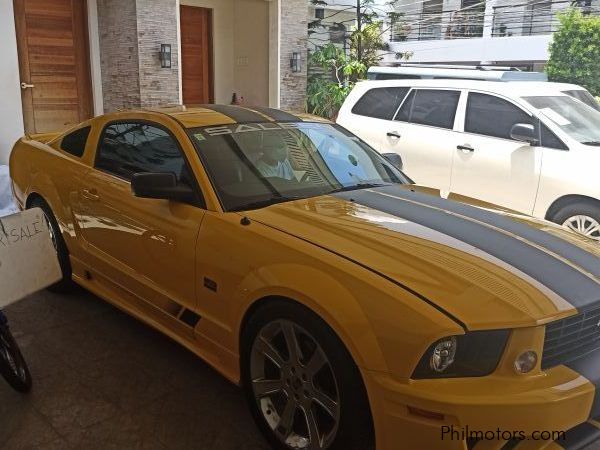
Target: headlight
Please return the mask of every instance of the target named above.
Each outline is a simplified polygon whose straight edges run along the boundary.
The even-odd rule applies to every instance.
[[[481,331],[471,332],[464,335],[446,337],[432,344],[422,357],[412,376],[413,379],[475,377],[489,375],[495,370],[505,349],[509,334],[509,330],[494,330],[492,331]]]

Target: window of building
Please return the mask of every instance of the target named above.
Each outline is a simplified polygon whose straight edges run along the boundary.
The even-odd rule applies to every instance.
[[[91,127],[88,126],[75,131],[71,133],[64,137],[61,143],[60,148],[64,151],[74,156],[78,157],[82,157],[85,151],[86,146],[89,135],[91,131]]]
[[[395,120],[448,129],[453,129],[457,108],[461,93],[459,91],[443,90],[431,90],[420,89],[412,91],[403,104]]]
[[[505,139],[511,139],[511,130],[514,125],[518,123],[523,123],[532,124],[532,117],[517,106],[505,100],[495,96],[477,93],[469,93],[467,105],[465,124],[465,132],[478,134]]]
[[[409,90],[409,87],[388,87],[386,88],[377,88],[367,91],[359,101],[355,105],[352,110],[352,114],[387,120],[391,120]]]
[[[187,165],[176,141],[166,130],[146,123],[118,123],[107,126],[100,141],[96,163],[96,167],[129,181],[135,173],[174,173],[179,181],[190,182],[187,173]]]

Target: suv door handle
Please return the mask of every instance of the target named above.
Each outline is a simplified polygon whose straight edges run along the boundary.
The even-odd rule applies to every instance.
[[[472,153],[476,150],[469,144],[465,144],[463,145],[459,145],[458,144],[457,149],[462,151],[465,153]]]
[[[400,139],[401,137],[401,136],[398,132],[392,131],[394,132],[388,132],[387,135],[388,137],[396,139]]]
[[[97,192],[96,189],[83,189],[82,194],[83,197],[91,201],[97,201],[101,198],[100,197]]]

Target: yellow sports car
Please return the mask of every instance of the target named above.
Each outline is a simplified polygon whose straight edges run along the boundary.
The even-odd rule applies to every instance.
[[[181,107],[114,113],[90,120],[62,134],[26,136],[15,145],[10,162],[14,192],[21,208],[41,207],[47,216],[64,276],[55,289],[67,289],[73,281],[177,340],[244,388],[254,419],[274,449],[347,450],[581,448],[600,436],[600,347],[600,246],[557,226],[484,205],[442,198],[439,192],[416,187],[397,167],[346,130],[333,124],[272,109],[212,105],[192,108]]]

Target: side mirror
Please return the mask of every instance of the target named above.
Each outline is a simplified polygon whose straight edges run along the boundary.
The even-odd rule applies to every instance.
[[[170,200],[180,202],[190,202],[194,200],[194,192],[192,188],[184,184],[178,184],[176,175],[173,173],[137,173],[132,176],[131,185],[133,194],[137,197],[155,199]]]
[[[396,153],[383,153],[382,156],[395,167],[401,171],[403,170],[403,163],[402,159],[400,155]]]
[[[536,145],[539,141],[536,131],[535,127],[533,125],[524,123],[516,123],[511,129],[510,133],[510,137],[515,140],[528,143],[532,145]]]

